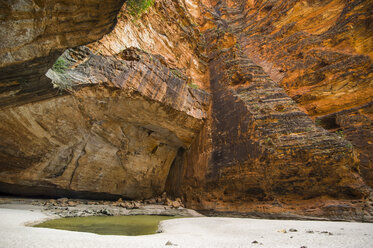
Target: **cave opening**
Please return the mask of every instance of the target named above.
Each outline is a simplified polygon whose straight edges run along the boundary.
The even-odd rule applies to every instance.
[[[338,124],[336,120],[336,116],[334,115],[330,116],[325,116],[320,118],[320,117],[316,119],[316,124],[320,125],[322,127],[327,130],[332,131],[337,131],[341,128],[339,124]]]

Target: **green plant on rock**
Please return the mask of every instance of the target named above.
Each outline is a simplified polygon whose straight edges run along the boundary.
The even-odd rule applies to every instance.
[[[154,5],[154,0],[127,0],[126,6],[128,12],[132,17],[137,18],[139,17],[152,6]]]
[[[351,149],[353,148],[353,146],[349,141],[346,145],[346,148]]]
[[[189,83],[188,85],[190,88],[197,89],[199,88],[197,84],[193,83]]]
[[[311,127],[306,127],[305,131],[308,132],[312,131],[314,129]]]
[[[61,57],[59,57],[52,67],[52,70],[59,73],[63,73],[67,68],[68,70],[67,62]]]
[[[345,138],[345,136],[342,130],[338,130],[337,132],[336,130],[336,134],[342,138]]]
[[[170,70],[173,75],[180,79],[183,79],[184,77],[180,71],[176,69],[172,69]]]

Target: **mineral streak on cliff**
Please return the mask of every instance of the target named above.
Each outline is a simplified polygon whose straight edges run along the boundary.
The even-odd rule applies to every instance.
[[[205,8],[203,27],[209,59],[212,97],[211,120],[207,122],[204,130],[188,152],[172,166],[168,182],[168,191],[184,196],[188,206],[204,210],[243,212],[262,212],[271,214],[282,212],[318,216],[327,216],[337,218],[361,218],[367,206],[364,199],[370,197],[371,191],[359,175],[359,162],[350,142],[317,126],[313,122],[297,105],[273,79],[262,68],[268,62],[259,60],[247,47],[247,40],[252,38],[244,32],[243,26],[250,22],[249,13],[256,13],[264,4],[257,0],[255,4],[220,1]],[[346,202],[346,210],[334,206],[336,198],[340,202]],[[360,199],[355,206],[350,205],[352,199]],[[174,177],[184,177],[183,183],[177,182]],[[364,68],[358,73],[367,73]],[[365,140],[360,141],[372,140],[370,136]]]
[[[371,123],[372,119],[373,85],[373,68],[372,64],[373,48],[373,27],[372,2],[368,0],[358,1],[346,1],[334,0],[323,1],[307,0],[273,1],[261,0],[257,1],[224,1],[225,14],[221,17],[230,21],[230,29],[234,31],[245,54],[264,69],[273,80],[279,83],[294,100],[312,117],[318,117],[318,123],[332,131],[342,131],[359,152],[361,174],[369,185],[372,186],[373,168],[373,133]],[[339,122],[345,110],[355,109],[355,114],[351,110],[348,118],[355,120]],[[341,116],[337,121],[330,116]],[[326,115],[330,117],[323,118]]]

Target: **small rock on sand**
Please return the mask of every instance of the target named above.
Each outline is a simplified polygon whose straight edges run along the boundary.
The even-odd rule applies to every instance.
[[[178,245],[171,242],[172,241],[167,241],[165,245],[168,246],[176,246]]]

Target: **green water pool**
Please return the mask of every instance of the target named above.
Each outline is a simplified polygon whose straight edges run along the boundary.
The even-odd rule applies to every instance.
[[[121,235],[132,236],[154,234],[156,233],[160,221],[178,218],[181,217],[148,215],[137,215],[133,216],[100,216],[78,217],[55,219],[51,220],[35,225],[34,227],[50,228],[73,231],[86,232],[94,233],[104,235]]]

